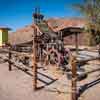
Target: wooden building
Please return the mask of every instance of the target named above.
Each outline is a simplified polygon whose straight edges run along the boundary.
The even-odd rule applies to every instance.
[[[0,46],[3,47],[1,46],[6,45],[4,44],[8,42],[8,32],[10,29],[11,28],[0,27]]]
[[[87,37],[88,34],[82,30],[86,27],[86,20],[82,18],[52,18],[47,20],[49,25],[53,30],[54,32],[58,32],[61,31],[62,33],[63,38],[64,40],[64,44],[69,45],[75,45],[76,35],[74,34],[79,33],[77,36],[78,41],[78,45],[88,45],[88,43],[87,39],[89,39],[88,35]]]
[[[45,37],[54,37],[58,34],[60,33],[58,32],[62,32],[62,35],[64,44],[69,45],[74,45],[75,47],[76,43],[75,45],[75,41],[77,41],[78,45],[88,45],[88,38],[87,33],[86,33],[83,31],[82,31],[85,26],[86,22],[85,19],[81,18],[50,18],[52,19],[44,20],[46,21],[42,23],[38,25],[37,25],[33,23],[32,25],[28,25],[21,29],[19,29],[15,32],[10,34],[9,37],[9,42],[13,45],[18,44],[22,44],[23,46],[23,43],[32,43],[34,32],[34,28],[38,28],[37,29],[41,35],[43,37],[40,37],[44,40],[48,39]],[[49,31],[49,29],[51,30],[53,31]],[[79,33],[78,36],[77,33],[78,33]],[[77,37],[76,39],[76,34],[77,36]],[[45,36],[44,34],[45,32]],[[21,33],[21,37],[20,35]],[[47,24],[49,25],[46,25]]]

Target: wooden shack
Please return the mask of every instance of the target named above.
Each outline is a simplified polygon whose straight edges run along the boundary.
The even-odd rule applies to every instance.
[[[0,44],[1,48],[4,44],[5,45],[6,42],[7,44],[8,40],[8,31],[12,29],[4,27],[0,27]]]

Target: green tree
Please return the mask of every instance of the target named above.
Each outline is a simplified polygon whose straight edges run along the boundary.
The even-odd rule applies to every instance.
[[[74,7],[75,8],[81,12],[84,16],[86,20],[87,24],[86,23],[87,29],[91,37],[91,40],[94,41],[90,43],[94,44],[99,45],[99,47],[100,47],[100,4],[100,0],[83,0],[85,1],[81,4],[77,4],[73,5]],[[99,54],[100,52],[100,51],[99,51]]]
[[[81,12],[84,16],[87,23],[86,24],[86,28],[88,32],[89,36],[88,34],[89,37],[87,38],[90,38],[90,44],[91,42],[93,46],[93,44],[98,45],[99,48],[98,49],[99,57],[100,55],[100,0],[83,0],[83,3],[81,4],[75,4],[74,7],[75,8]]]

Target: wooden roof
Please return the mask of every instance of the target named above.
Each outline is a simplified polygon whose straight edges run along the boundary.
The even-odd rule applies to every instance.
[[[62,18],[53,18],[46,20],[48,21],[48,25],[56,32],[57,32],[64,29],[71,28],[84,28],[86,23],[86,20],[82,18],[68,18],[70,19],[66,18],[68,19]]]

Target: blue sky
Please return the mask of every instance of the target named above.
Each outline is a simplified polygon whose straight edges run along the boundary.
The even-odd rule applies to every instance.
[[[78,17],[82,15],[77,11],[73,9],[72,9],[71,5],[77,3],[82,3],[83,0],[0,0],[0,26],[7,26],[13,29],[13,31],[14,31],[19,28],[24,27],[26,25],[31,24],[33,20],[32,19],[32,14],[34,11],[35,6],[39,5],[41,9],[41,11],[45,16],[46,18],[57,17]]]

